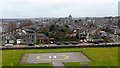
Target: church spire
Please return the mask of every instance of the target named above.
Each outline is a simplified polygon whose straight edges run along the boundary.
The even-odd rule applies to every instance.
[[[69,23],[72,23],[72,15],[70,13],[69,18]]]

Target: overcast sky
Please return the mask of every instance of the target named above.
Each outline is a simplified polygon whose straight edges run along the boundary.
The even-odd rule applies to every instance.
[[[65,17],[69,15],[70,14],[74,17],[94,17],[113,16],[117,16],[118,14],[118,4],[119,0],[0,0],[0,18],[24,18],[22,17],[26,18],[43,17]]]

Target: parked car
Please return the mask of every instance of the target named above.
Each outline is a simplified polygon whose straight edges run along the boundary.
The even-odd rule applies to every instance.
[[[80,43],[83,43],[85,41],[81,40],[80,39]]]
[[[56,45],[62,45],[62,43],[60,42],[56,42]]]
[[[66,45],[70,45],[70,42],[65,42],[62,44]]]
[[[28,46],[36,46],[33,44],[28,44]]]
[[[44,45],[44,47],[49,47],[49,45]]]
[[[71,42],[71,45],[77,45],[79,43],[77,42]]]
[[[39,45],[35,45],[35,47],[41,47]]]
[[[13,47],[13,44],[5,44],[6,47]]]

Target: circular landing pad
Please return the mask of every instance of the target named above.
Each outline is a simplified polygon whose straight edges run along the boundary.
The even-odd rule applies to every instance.
[[[69,56],[65,55],[41,55],[43,56],[38,56],[35,58],[42,60],[64,60],[69,58]]]

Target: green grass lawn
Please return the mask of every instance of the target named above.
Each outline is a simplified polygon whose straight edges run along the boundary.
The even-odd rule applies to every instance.
[[[114,66],[118,66],[118,48],[116,47],[117,48],[114,47],[112,48],[89,48],[84,51],[83,52],[90,58],[92,58],[90,59],[94,62],[89,62],[88,65],[91,66],[108,66],[109,65]]]
[[[109,66],[107,65],[114,66],[118,66],[118,47],[106,47],[102,48],[85,48],[85,51],[84,48],[68,48],[52,49],[36,49],[35,51],[35,49],[19,50],[3,50],[2,53],[2,59],[3,63],[2,61],[2,66],[12,66],[10,65],[15,66],[45,66],[50,67],[53,65],[49,64],[20,64],[19,62],[23,54],[28,53],[43,53],[58,52],[79,52],[81,51],[86,55],[93,61],[88,63],[86,63],[90,66]],[[75,65],[76,66],[80,66],[81,63],[77,63],[77,62],[75,63],[65,63],[65,66],[70,66],[71,64],[71,66]]]
[[[1,68],[2,64],[2,51],[0,49],[0,68]]]

